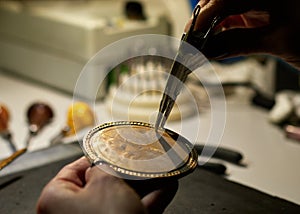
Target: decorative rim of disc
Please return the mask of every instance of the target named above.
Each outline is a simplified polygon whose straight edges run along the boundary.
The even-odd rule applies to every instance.
[[[168,129],[159,129],[165,132],[167,132],[174,140],[173,136],[180,136],[181,141],[175,141],[176,143],[180,143],[188,149],[189,153],[187,158],[183,164],[173,170],[166,172],[156,172],[158,173],[150,172],[146,172],[136,171],[117,166],[117,165],[104,160],[94,151],[93,147],[90,143],[92,136],[100,131],[110,127],[123,126],[137,126],[153,128],[154,129],[153,125],[148,123],[135,121],[118,121],[116,122],[111,122],[102,124],[95,127],[90,130],[84,137],[82,147],[85,154],[92,164],[96,166],[107,165],[119,174],[131,178],[159,178],[178,177],[182,177],[190,173],[195,169],[198,164],[198,155],[192,144],[188,140],[174,132]]]

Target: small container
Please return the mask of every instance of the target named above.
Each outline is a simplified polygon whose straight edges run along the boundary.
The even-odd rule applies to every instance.
[[[83,139],[82,148],[86,156],[93,165],[98,165],[105,164],[112,168],[117,174],[126,179],[172,178],[178,178],[186,175],[190,173],[196,168],[198,156],[196,151],[188,140],[176,133],[170,130],[161,128],[156,131],[153,125],[144,122],[126,121],[106,123],[95,127],[88,132]]]

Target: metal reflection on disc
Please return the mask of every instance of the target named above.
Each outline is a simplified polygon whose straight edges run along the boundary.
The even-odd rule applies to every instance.
[[[181,136],[170,130],[166,129],[155,130],[153,126],[147,123],[127,121],[113,122],[97,126],[88,132],[83,141],[83,150],[92,163],[96,165],[106,163],[121,175],[120,176],[140,178],[159,178],[176,176],[181,177],[193,171],[197,165],[197,154],[190,142]]]

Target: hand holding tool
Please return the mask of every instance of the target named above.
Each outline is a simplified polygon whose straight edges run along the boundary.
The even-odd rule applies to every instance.
[[[197,18],[200,12],[200,7],[198,4],[193,13],[193,20],[190,28],[188,32],[183,34],[181,39],[181,43],[172,65],[165,89],[163,95],[162,99],[160,103],[159,112],[156,120],[155,127],[157,129],[164,126],[175,103],[175,101],[180,92],[187,77],[192,71],[204,64],[203,60],[199,60],[199,51],[196,48],[201,51],[205,45],[213,29],[220,19],[220,17],[215,17],[207,31],[204,32],[194,31]],[[195,48],[193,48],[187,44],[197,47]]]

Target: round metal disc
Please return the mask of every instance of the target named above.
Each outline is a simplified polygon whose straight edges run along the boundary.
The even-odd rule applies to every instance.
[[[106,123],[95,127],[88,132],[84,138],[82,147],[85,154],[94,165],[103,164],[107,164],[121,175],[128,177],[145,178],[159,178],[176,176],[181,177],[193,171],[197,165],[197,154],[191,143],[183,137],[168,129],[161,129],[157,130],[150,124],[141,122],[129,121],[116,122]]]

